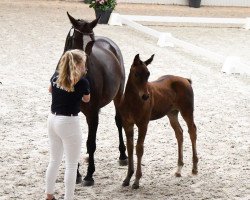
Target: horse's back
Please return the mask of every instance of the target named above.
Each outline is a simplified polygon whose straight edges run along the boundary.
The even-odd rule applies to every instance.
[[[96,42],[104,48],[108,49],[115,55],[119,62],[122,68],[124,69],[124,63],[122,54],[120,49],[116,43],[110,39],[106,37],[100,36],[96,36],[95,39],[96,37]]]
[[[91,100],[94,101],[89,103],[95,103],[99,108],[103,107],[113,100],[117,94],[119,90],[123,89],[125,80],[125,76],[124,67],[120,63],[116,56],[106,45],[108,45],[107,43],[95,41],[92,46],[90,54],[88,56],[87,69],[88,67],[88,74],[87,76],[90,81],[91,93],[93,94]]]

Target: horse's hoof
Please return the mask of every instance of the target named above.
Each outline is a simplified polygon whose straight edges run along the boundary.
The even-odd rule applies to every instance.
[[[176,177],[181,177],[181,173],[177,172],[175,174]]]
[[[138,189],[139,188],[139,184],[135,184],[135,182],[132,186],[132,189]]]
[[[119,159],[119,165],[122,166],[127,166],[128,164],[128,159],[124,159],[124,160]]]
[[[76,180],[76,184],[78,184],[82,183],[82,176],[77,176]]]
[[[85,159],[84,159],[86,163],[89,163],[89,157],[85,157]]]
[[[196,169],[192,169],[192,173],[193,175],[197,175],[198,174],[198,170]]]
[[[89,179],[85,177],[82,183],[83,186],[93,186],[94,184],[94,179],[93,178],[89,178]]]
[[[85,179],[82,183],[82,186],[93,186],[94,185],[94,181],[85,181]]]
[[[124,187],[129,186],[129,182],[127,181],[123,181],[122,186]]]

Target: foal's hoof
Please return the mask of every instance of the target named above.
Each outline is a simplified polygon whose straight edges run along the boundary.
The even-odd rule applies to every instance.
[[[82,185],[85,186],[93,186],[94,184],[94,179],[93,178],[87,179],[86,176],[82,182]]]
[[[181,177],[181,173],[177,172],[175,174],[176,177]]]
[[[81,176],[77,176],[76,180],[76,184],[78,184],[82,183],[82,176],[80,175]]]
[[[197,175],[198,174],[198,170],[196,169],[192,169],[192,173],[193,175]]]
[[[119,159],[119,165],[122,166],[127,166],[128,164],[128,159],[124,159],[124,160]]]
[[[138,189],[139,188],[139,184],[134,183],[132,186],[132,189]]]

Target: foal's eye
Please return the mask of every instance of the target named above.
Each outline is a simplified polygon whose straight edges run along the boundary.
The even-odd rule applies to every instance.
[[[139,77],[140,74],[137,72],[135,73],[135,77]]]

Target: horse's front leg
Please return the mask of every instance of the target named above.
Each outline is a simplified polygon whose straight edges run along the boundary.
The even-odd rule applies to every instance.
[[[79,166],[81,165],[78,163],[77,171],[76,184],[80,184],[82,181],[82,176],[79,171]]]
[[[122,131],[122,120],[120,115],[118,111],[116,109],[116,114],[115,118],[117,129],[118,127],[119,137],[119,150],[120,152],[119,163],[122,167],[123,166],[127,165],[128,162],[126,152],[126,148],[124,144],[123,136]]]
[[[94,185],[93,173],[95,172],[94,155],[96,148],[96,135],[98,124],[99,118],[98,111],[94,112],[95,111],[92,111],[91,116],[86,116],[88,125],[88,132],[87,147],[87,151],[89,155],[89,161],[88,165],[87,174],[84,179],[83,186],[90,186]]]
[[[146,124],[138,127],[138,138],[136,147],[137,163],[136,177],[134,182],[132,186],[133,189],[138,189],[139,187],[139,183],[141,176],[142,178],[141,164],[142,158],[144,151],[144,142],[147,130],[147,124]]]
[[[124,181],[123,182],[122,186],[129,186],[130,180],[132,176],[134,173],[134,168],[133,157],[134,141],[134,124],[124,124],[124,127],[126,135],[127,143],[128,159],[128,168],[127,175]]]

